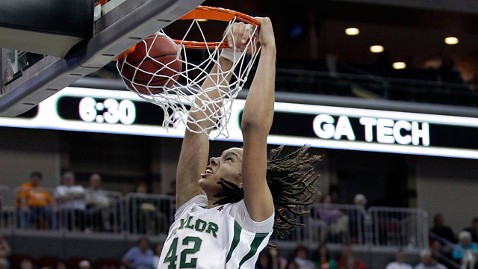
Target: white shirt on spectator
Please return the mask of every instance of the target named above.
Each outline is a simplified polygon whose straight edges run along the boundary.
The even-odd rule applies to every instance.
[[[61,185],[56,187],[56,189],[54,194],[55,198],[63,199],[68,198],[69,195],[78,195],[78,196],[82,195],[82,198],[67,199],[60,202],[58,202],[58,207],[61,209],[75,209],[84,210],[86,209],[86,205],[84,197],[85,190],[84,189],[81,185],[65,186],[67,185]]]

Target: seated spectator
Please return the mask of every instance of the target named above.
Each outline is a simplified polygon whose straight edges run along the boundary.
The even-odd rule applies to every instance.
[[[102,188],[102,180],[101,175],[97,173],[93,173],[89,179],[89,187],[85,191],[85,200],[87,212],[87,228],[95,231],[99,231],[103,232],[109,230],[109,215],[108,206],[110,205],[110,201],[108,196],[106,192]]]
[[[454,232],[453,231],[449,226],[445,225],[445,221],[444,217],[442,213],[438,213],[434,215],[433,226],[430,230],[432,238],[437,236],[440,238],[436,238],[440,241],[443,241],[440,239],[444,239],[452,243],[457,243],[456,237]]]
[[[404,252],[402,252],[404,251],[400,249],[396,252],[395,257],[395,261],[391,262],[387,264],[386,269],[412,269],[412,267],[410,264],[406,263],[406,257]]]
[[[129,249],[123,257],[121,261],[122,265],[126,266],[126,268],[131,269],[157,269],[153,265],[153,252],[150,248],[150,244],[148,238],[143,236],[137,241],[137,245]]]
[[[296,264],[297,264],[299,269],[314,269],[315,267],[313,261],[309,259],[308,254],[309,256],[309,250],[305,245],[299,244],[295,249],[294,253],[294,257],[293,259]]]
[[[478,243],[478,217],[474,217],[472,220],[471,226],[464,229],[465,230],[471,233],[472,239],[473,242]]]
[[[437,262],[432,256],[432,252],[428,249],[425,249],[420,252],[420,263],[415,266],[414,269],[448,269],[442,264]]]
[[[57,186],[54,193],[55,198],[59,209],[62,227],[66,226],[68,230],[72,230],[77,229],[84,230],[85,226],[85,212],[86,208],[85,197],[85,192],[84,188],[80,185],[75,185],[75,175],[71,172],[65,172],[62,177],[62,185]]]
[[[333,208],[331,203],[332,199],[332,195],[325,195],[322,199],[317,212],[319,218],[320,234],[320,242],[344,242],[348,234],[348,230],[349,220],[348,216],[343,213],[339,210],[335,208]]]
[[[473,242],[472,241],[471,237],[471,233],[467,231],[461,231],[459,235],[459,242],[455,247],[452,254],[453,259],[458,262],[462,263],[464,257],[470,254],[475,255],[478,253],[478,244]]]
[[[52,195],[46,190],[39,185],[43,177],[42,173],[34,171],[30,175],[29,181],[21,184],[19,191],[16,194],[17,222],[17,226],[20,228],[27,228],[30,224],[34,224],[36,229],[46,229],[44,228],[52,229],[55,225],[55,218],[53,212],[54,201]]]
[[[142,234],[156,234],[162,232],[166,232],[168,228],[168,218],[159,208],[160,204],[158,199],[151,196],[148,186],[145,182],[139,182],[135,188],[135,192],[131,195],[129,208],[130,212],[130,220],[132,224],[130,227],[130,232]]]
[[[335,259],[331,257],[331,255],[330,251],[327,246],[326,243],[321,243],[318,247],[316,251],[317,256],[314,261],[315,263],[315,268],[318,269],[338,269],[338,265],[336,260]]]
[[[365,263],[361,260],[353,256],[352,253],[350,245],[346,244],[343,244],[341,250],[341,256],[338,261],[338,268],[341,269],[367,269],[367,267]]]

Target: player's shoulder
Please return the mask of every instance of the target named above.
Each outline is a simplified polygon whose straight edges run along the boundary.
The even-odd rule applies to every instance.
[[[207,207],[208,202],[207,197],[205,194],[201,194],[193,197],[177,208],[175,215],[175,219],[177,219],[185,212],[190,208],[193,206],[206,207]]]
[[[273,229],[274,219],[274,213],[266,219],[262,221],[258,222],[253,220],[252,219],[249,214],[246,206],[243,199],[239,202],[231,204],[229,212],[230,216],[236,221],[237,221],[239,225],[247,231],[254,233],[271,233]]]

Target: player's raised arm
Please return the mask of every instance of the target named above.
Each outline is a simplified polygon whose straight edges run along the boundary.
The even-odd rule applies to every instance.
[[[196,195],[204,193],[197,183],[200,176],[204,172],[208,162],[209,148],[208,134],[201,130],[210,130],[215,124],[218,118],[215,116],[221,108],[223,104],[217,101],[211,102],[211,100],[221,100],[220,96],[225,96],[229,90],[229,80],[231,79],[233,64],[231,60],[221,56],[217,64],[216,63],[203,83],[201,92],[196,96],[193,107],[189,112],[188,125],[183,141],[177,169],[177,187],[176,206],[178,207]],[[247,42],[243,42],[243,38],[250,38],[251,30],[245,23],[235,23],[230,27],[233,27],[226,38],[230,46],[241,50]],[[228,70],[231,70],[231,72],[223,72]]]
[[[249,214],[253,220],[258,221],[265,220],[273,214],[274,208],[272,196],[266,181],[267,161],[267,138],[272,124],[274,111],[276,62],[276,47],[272,24],[269,18],[256,18],[260,21],[260,25],[259,41],[261,45],[261,53],[256,72],[247,97],[241,124],[244,142],[243,150],[242,176],[244,192],[244,200]]]

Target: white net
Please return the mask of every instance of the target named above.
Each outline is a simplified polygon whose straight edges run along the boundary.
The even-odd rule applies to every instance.
[[[212,67],[218,64],[222,49],[216,45],[209,45],[202,24],[199,20],[192,20],[189,26],[189,20],[184,35],[175,40],[180,40],[176,55],[167,62],[158,60],[150,55],[151,50],[143,39],[144,46],[140,46],[146,56],[138,61],[128,61],[129,54],[117,62],[117,68],[127,88],[136,93],[142,98],[161,107],[164,113],[163,128],[187,128],[194,132],[202,132],[209,134],[213,131],[215,137],[222,136],[229,137],[227,126],[230,119],[232,104],[246,83],[250,72],[260,51],[260,47],[255,37],[248,40],[244,50],[238,51],[233,47],[228,56],[233,61],[233,68],[225,70],[218,68],[217,72],[211,73]],[[203,128],[200,122],[195,122],[187,116],[189,110],[209,115],[207,119],[202,119],[216,122],[212,127]],[[206,46],[202,49],[187,48],[184,44],[184,40],[199,40],[199,42],[205,42]],[[233,18],[222,31],[227,31],[222,36],[221,42],[226,42],[225,38],[232,27],[228,27],[237,21]],[[215,86],[202,89],[202,84],[207,79],[213,79]],[[194,99],[199,92],[206,93],[201,95],[203,102],[199,105],[194,103]],[[161,38],[166,33],[162,30],[149,38]],[[180,72],[173,67],[179,60],[182,66]],[[210,94],[218,97],[211,98],[206,92],[213,91],[221,94]],[[254,37],[258,30],[258,26],[251,26]],[[145,66],[144,62],[154,63],[155,67],[153,71],[150,64]],[[219,108],[211,111],[211,107]],[[225,83],[229,87],[224,87]],[[138,79],[139,75],[142,79]]]

